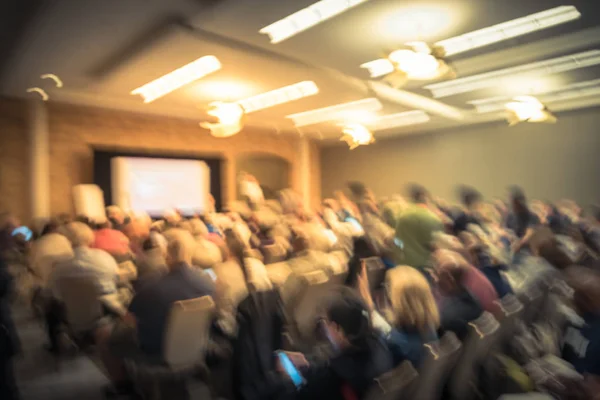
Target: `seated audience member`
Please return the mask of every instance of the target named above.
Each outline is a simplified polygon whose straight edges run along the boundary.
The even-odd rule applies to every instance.
[[[73,257],[73,249],[70,241],[63,235],[58,232],[58,225],[54,220],[45,225],[42,231],[42,235],[32,243],[29,264],[31,270],[37,279],[40,286],[45,287],[55,265],[70,259]]]
[[[519,188],[513,188],[511,192],[512,213],[508,215],[506,223],[507,227],[513,231],[519,239],[512,245],[512,251],[515,253],[526,247],[528,241],[532,234],[535,227],[540,225],[540,221],[536,214],[531,211],[527,203],[526,197],[523,191]]]
[[[14,371],[14,359],[20,352],[20,343],[19,339],[12,315],[11,298],[13,286],[13,278],[8,269],[8,267],[0,252],[0,398],[3,400],[18,400],[20,397]],[[2,226],[2,222],[0,220],[0,230]]]
[[[160,240],[161,236],[155,234],[151,234],[143,243],[143,254],[137,258],[136,263],[138,275],[135,287],[138,289],[147,283],[158,279],[167,274],[168,270],[168,267],[166,263],[167,247],[166,240]]]
[[[342,272],[339,270],[339,266],[337,260],[329,254],[322,251],[314,250],[310,248],[311,243],[303,232],[298,232],[298,234],[292,242],[293,256],[287,263],[290,268],[294,273],[299,275],[309,273],[318,270],[322,270],[329,276]]]
[[[94,233],[91,228],[80,222],[72,222],[65,227],[66,234],[73,247],[73,258],[56,266],[51,277],[51,280],[54,296],[60,299],[60,295],[57,285],[59,280],[64,277],[75,276],[83,276],[88,277],[93,280],[97,287],[99,295],[107,295],[117,293],[117,285],[119,281],[119,268],[114,258],[104,251],[99,249],[94,249],[90,247],[94,242],[95,238]]]
[[[368,308],[356,293],[350,288],[340,288],[333,298],[324,308],[322,323],[323,330],[334,350],[332,358],[322,363],[308,363],[300,353],[290,353],[290,358],[302,372],[307,383],[294,394],[293,399],[328,399],[332,400],[359,399],[363,397],[376,378],[392,368],[392,358],[385,344],[381,338],[372,328]]]
[[[124,226],[128,224],[130,219],[123,211],[120,207],[113,205],[106,207],[106,213],[108,220],[112,223],[112,228],[118,230],[122,230]]]
[[[170,310],[174,302],[193,299],[208,295],[213,296],[215,292],[214,284],[208,275],[200,270],[191,267],[191,260],[194,249],[194,242],[187,231],[177,231],[171,236],[167,249],[167,263],[169,270],[167,274],[154,282],[147,285],[135,295],[129,307],[129,313],[113,326],[100,328],[97,334],[97,339],[104,364],[115,387],[118,392],[126,392],[131,389],[122,363],[125,358],[139,361],[150,360],[157,362],[162,361],[164,340]]]
[[[394,366],[408,359],[414,366],[419,367],[423,354],[424,344],[437,340],[437,332],[440,322],[439,311],[429,284],[424,275],[412,267],[404,266],[398,266],[389,270],[386,275],[386,292],[387,306],[383,311],[391,325],[380,323],[379,328],[386,339],[389,348],[394,359]],[[372,306],[373,302],[369,299],[368,282],[361,285],[361,292],[367,299],[367,304]],[[362,281],[366,281],[366,272],[363,272]],[[373,317],[378,320],[383,321],[378,317]]]
[[[596,395],[600,387],[600,272],[585,267],[576,266],[566,269],[565,274],[567,282],[574,291],[574,306],[582,320],[577,324],[573,324],[567,328],[564,338],[563,356],[565,360],[571,363],[577,371],[584,375],[592,393]]]
[[[403,211],[396,219],[395,241],[394,254],[393,258],[396,265],[408,265],[420,269],[426,268],[430,259],[432,239],[435,232],[444,230],[444,226],[439,217],[429,210],[424,202],[425,198],[421,195],[417,194],[414,198],[419,202]]]
[[[130,247],[129,238],[122,232],[112,228],[112,224],[109,220],[99,225],[99,227],[95,233],[95,238],[94,242],[90,247],[103,250],[110,254],[119,262],[125,261],[130,258]]]
[[[441,334],[447,331],[452,331],[461,339],[465,338],[468,331],[468,323],[480,316],[484,310],[477,298],[465,285],[466,277],[470,269],[456,252],[452,257],[447,252],[444,256],[437,251],[435,257],[436,271],[438,279],[437,283],[437,287],[440,297],[438,301],[440,313],[440,328]]]

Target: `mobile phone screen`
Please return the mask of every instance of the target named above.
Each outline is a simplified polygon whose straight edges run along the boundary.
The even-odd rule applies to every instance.
[[[277,352],[281,365],[289,376],[296,387],[300,386],[304,383],[304,379],[300,373],[297,369],[293,364],[287,355],[283,352]]]
[[[204,269],[204,270],[210,277],[213,281],[216,281],[217,277],[216,274],[212,268],[207,268],[209,269]]]
[[[27,227],[25,226],[21,226],[13,230],[12,235],[13,236],[20,235],[18,234],[23,235],[26,241],[27,241],[31,240],[32,236],[32,231]]]

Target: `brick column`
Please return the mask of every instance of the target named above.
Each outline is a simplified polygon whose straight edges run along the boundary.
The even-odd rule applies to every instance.
[[[43,101],[37,100],[33,100],[28,103],[27,126],[29,137],[30,188],[31,204],[31,218],[50,218],[50,193],[49,136],[48,115],[46,105]],[[70,197],[70,192],[64,195]]]

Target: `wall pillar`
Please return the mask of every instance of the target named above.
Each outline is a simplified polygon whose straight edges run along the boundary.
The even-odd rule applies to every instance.
[[[48,114],[45,101],[37,100],[33,100],[28,103],[27,125],[29,138],[30,189],[31,207],[31,219],[48,218],[51,216],[50,209],[50,163]],[[70,197],[70,193],[65,195]]]
[[[221,189],[223,189],[225,195],[222,204],[223,209],[230,203],[237,199],[237,175],[236,158],[235,154],[230,154],[232,155],[227,156],[225,164],[225,186]]]
[[[305,137],[301,137],[299,142],[297,158],[298,187],[303,203],[308,211],[312,211],[311,182],[311,152],[309,139]]]

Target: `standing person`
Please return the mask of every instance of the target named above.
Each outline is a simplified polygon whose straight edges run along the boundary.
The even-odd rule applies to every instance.
[[[4,259],[0,256],[0,399],[5,400],[16,400],[20,398],[14,374],[13,358],[19,352],[20,344],[16,331],[13,320],[9,302],[12,286],[12,278],[8,270]]]
[[[515,253],[525,247],[532,235],[535,227],[540,224],[539,218],[529,208],[525,194],[520,188],[514,186],[511,190],[512,213],[508,216],[506,224],[508,228],[512,230],[519,239],[513,244],[512,251]]]

